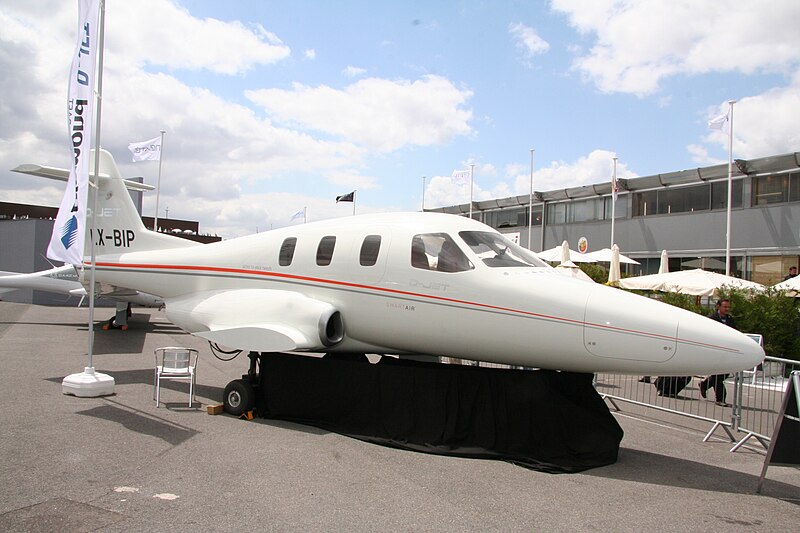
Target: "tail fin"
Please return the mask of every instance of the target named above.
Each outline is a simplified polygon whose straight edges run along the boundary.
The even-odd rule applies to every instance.
[[[89,187],[88,210],[90,219],[86,224],[87,229],[84,256],[90,256],[92,240],[94,241],[96,255],[120,254],[132,252],[195,246],[199,244],[182,238],[149,230],[145,227],[122,178],[112,155],[104,150],[100,150],[99,171],[97,187]],[[90,162],[94,167],[94,155]],[[89,176],[94,177],[93,169]],[[95,193],[97,197],[96,205],[94,198]]]

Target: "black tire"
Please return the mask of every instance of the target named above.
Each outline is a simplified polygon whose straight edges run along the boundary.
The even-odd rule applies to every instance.
[[[223,404],[224,412],[235,416],[239,416],[253,409],[254,395],[253,387],[247,382],[241,379],[237,379],[230,382],[224,389]]]

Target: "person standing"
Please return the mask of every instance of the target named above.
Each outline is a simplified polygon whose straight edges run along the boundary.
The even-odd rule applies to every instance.
[[[726,389],[723,381],[727,378],[727,374],[717,374],[715,375],[710,375],[700,382],[699,387],[700,393],[703,398],[706,398],[706,391],[713,386],[715,392],[716,404],[724,406],[731,406],[726,401]],[[715,312],[708,316],[712,319],[733,328],[736,329],[734,318],[730,314],[730,301],[727,299],[721,299],[717,302]]]

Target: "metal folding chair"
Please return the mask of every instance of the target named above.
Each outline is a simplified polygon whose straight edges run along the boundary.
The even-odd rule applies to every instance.
[[[155,350],[155,354],[156,362],[154,380],[154,399],[158,408],[160,404],[160,389],[162,380],[168,380],[189,381],[189,408],[194,404],[194,394],[196,379],[196,368],[198,356],[198,351],[192,348],[178,347],[163,347]]]

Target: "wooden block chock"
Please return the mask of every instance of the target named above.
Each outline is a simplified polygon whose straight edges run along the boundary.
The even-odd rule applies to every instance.
[[[214,405],[208,405],[207,408],[207,413],[210,415],[217,415],[222,413],[223,411],[223,404],[216,404]]]

